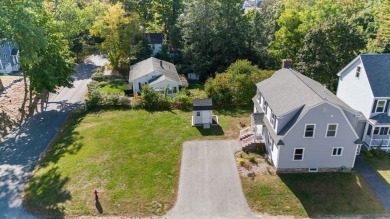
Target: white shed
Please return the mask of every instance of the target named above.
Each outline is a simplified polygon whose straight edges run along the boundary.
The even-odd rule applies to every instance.
[[[194,113],[192,117],[192,125],[195,126],[203,126],[203,128],[210,128],[211,125],[217,125],[218,123],[218,117],[214,115],[212,115],[212,99],[195,99],[193,102],[193,111]]]

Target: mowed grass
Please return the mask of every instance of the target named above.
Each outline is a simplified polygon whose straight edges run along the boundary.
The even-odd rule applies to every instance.
[[[244,193],[249,204],[254,211],[276,215],[291,215],[303,217],[340,216],[357,216],[366,215],[371,217],[382,216],[386,215],[386,211],[383,207],[360,175],[352,172],[353,173],[316,173],[294,174],[269,175],[257,176],[253,180],[250,178],[242,178],[242,182]]]
[[[104,94],[119,94],[124,95],[123,85],[128,84],[124,81],[111,81],[113,82],[108,82],[106,83],[108,84],[103,87],[99,88],[99,91]]]
[[[370,158],[366,156],[364,157],[367,162],[379,173],[388,184],[390,187],[390,155],[388,155],[381,158],[372,157]]]
[[[54,216],[105,215],[145,216],[150,215],[162,215],[175,204],[180,164],[182,143],[187,140],[198,139],[208,139],[237,138],[239,133],[239,122],[248,124],[251,107],[247,109],[238,109],[215,112],[219,117],[221,127],[216,126],[208,130],[199,129],[191,126],[191,120],[192,112],[173,111],[157,112],[149,112],[142,110],[119,110],[103,111],[73,116],[58,142],[50,148],[31,178],[24,191],[24,205],[32,212]],[[99,199],[95,200],[94,192],[95,188],[99,193]]]

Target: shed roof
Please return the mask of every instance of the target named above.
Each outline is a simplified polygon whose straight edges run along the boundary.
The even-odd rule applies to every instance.
[[[193,102],[193,110],[212,110],[212,99],[210,98],[208,99],[195,99]]]

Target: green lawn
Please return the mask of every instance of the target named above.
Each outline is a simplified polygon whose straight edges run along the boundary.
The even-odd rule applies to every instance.
[[[199,129],[191,126],[191,120],[192,112],[173,111],[157,112],[149,112],[142,110],[122,110],[103,111],[73,116],[58,142],[50,148],[33,175],[25,189],[24,196],[24,204],[30,211],[60,217],[64,216],[99,215],[98,209],[103,210],[103,215],[119,215],[136,216],[161,215],[173,206],[176,197],[181,155],[181,146],[184,141],[194,139],[209,139],[232,138],[238,137],[240,121],[249,124],[250,108],[219,111],[214,111],[218,116],[222,127],[214,127],[208,130]],[[99,192],[99,202],[96,202],[93,192],[96,188]]]
[[[373,157],[368,158],[370,157],[365,156],[365,160],[384,178],[387,182],[390,187],[390,155],[388,155],[381,158]]]
[[[270,175],[256,176],[253,181],[251,178],[242,178],[243,190],[249,204],[254,211],[276,215],[291,215],[305,217],[336,216],[366,215],[371,216],[383,216],[387,212],[377,199],[364,180],[358,173],[308,173],[306,174],[294,174]]]
[[[117,94],[124,95],[123,86],[128,83],[124,82],[126,81],[111,81],[106,83],[108,84],[104,86],[100,88],[99,87],[99,91],[104,94]]]

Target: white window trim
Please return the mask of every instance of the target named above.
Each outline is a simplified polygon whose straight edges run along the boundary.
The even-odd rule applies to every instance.
[[[343,155],[344,147],[332,147],[331,156],[334,157],[341,157]],[[339,155],[335,154],[337,155],[333,155],[333,153],[334,149],[338,148],[337,149],[341,148],[341,154]]]
[[[198,110],[197,113],[197,117],[201,116],[200,112]]]
[[[291,160],[296,161],[303,161],[304,160],[305,148],[294,148],[293,159]],[[296,149],[302,149],[303,150],[302,153],[302,159],[300,160],[295,160],[295,157],[296,153],[295,155]]]
[[[327,127],[325,135],[325,138],[336,138],[337,137],[338,129],[339,124],[337,123],[329,123],[328,122]],[[331,125],[336,125],[335,135],[333,136],[327,136],[330,124]]]
[[[314,138],[315,136],[316,128],[316,124],[305,124],[304,133],[303,134],[303,138]],[[306,130],[308,125],[314,125],[313,136],[311,137],[305,137]]]
[[[384,112],[386,107],[386,102],[388,101],[384,100],[378,100],[376,106],[375,113],[383,113]],[[383,109],[382,111],[378,111],[379,102],[384,102]]]

